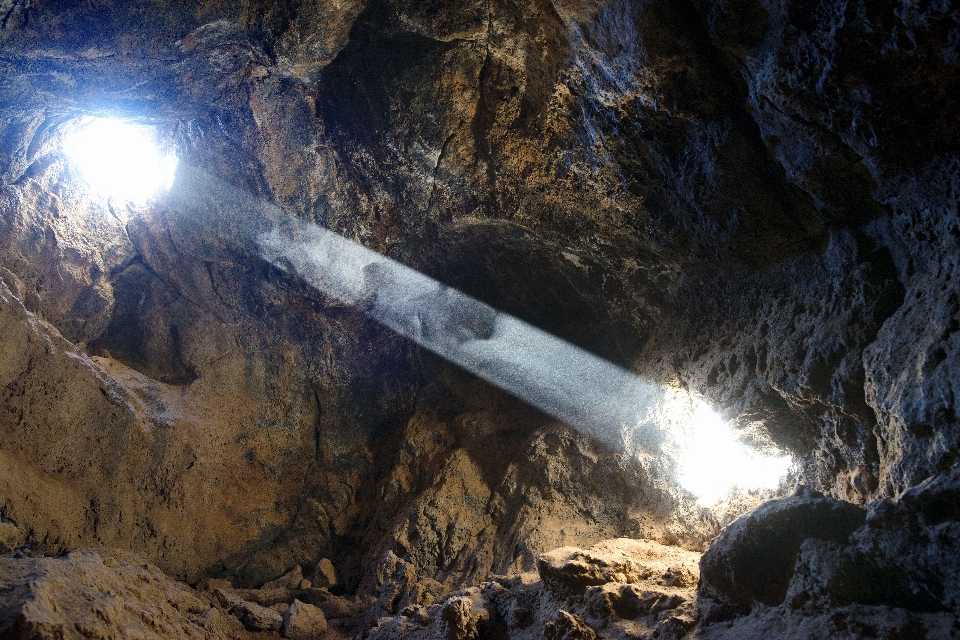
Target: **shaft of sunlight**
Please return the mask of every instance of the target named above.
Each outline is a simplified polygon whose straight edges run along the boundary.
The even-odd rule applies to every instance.
[[[276,206],[257,199],[194,168],[181,167],[167,201],[176,211],[193,216],[198,240],[206,233],[213,233],[297,277],[338,302],[355,307],[378,322],[552,416],[625,453],[660,460],[666,468],[680,469],[683,487],[703,497],[736,485],[749,486],[778,481],[771,474],[782,467],[782,459],[764,462],[764,457],[750,454],[706,405],[692,400],[688,394],[653,383],[535,327],[320,226],[294,217]],[[755,461],[767,476],[746,476],[747,460]]]

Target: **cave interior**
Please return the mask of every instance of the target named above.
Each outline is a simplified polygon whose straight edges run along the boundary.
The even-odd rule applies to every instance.
[[[882,0],[463,0],[240,0],[4,0],[0,10],[0,638],[636,639],[641,638],[960,638],[960,136],[960,8],[955,3]]]

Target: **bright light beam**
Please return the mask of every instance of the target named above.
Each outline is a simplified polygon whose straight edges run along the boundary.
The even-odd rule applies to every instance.
[[[163,156],[152,141],[150,128],[110,119],[94,118],[66,138],[63,149],[69,161],[77,168],[92,191],[107,198],[111,197],[140,204],[155,196],[162,189],[168,189],[172,182],[177,163],[176,157],[171,154]]]
[[[260,255],[271,263],[302,278],[320,290],[346,304],[354,306],[396,332],[555,417],[619,448],[633,440],[649,453],[657,450],[660,439],[651,411],[662,402],[663,392],[657,387],[608,362],[403,265],[315,225],[300,225],[293,234],[276,228],[257,237]]]
[[[649,382],[590,353],[326,229],[291,216],[278,207],[253,198],[196,169],[182,166],[168,200],[176,211],[193,213],[196,219],[197,246],[204,246],[203,229],[231,239],[245,250],[298,277],[337,301],[354,307],[389,328],[550,415],[626,453],[657,460],[666,470],[679,465],[688,479],[696,473],[683,461],[692,451],[695,456],[711,450],[716,445],[696,436],[696,420],[691,427],[691,398],[677,402],[678,392]],[[710,454],[722,465],[736,464],[725,441],[721,448]],[[714,476],[703,484],[688,480],[682,485],[696,493],[719,485]],[[694,412],[705,425],[703,411]]]
[[[776,487],[780,479],[786,475],[792,463],[790,456],[765,456],[749,450],[737,440],[734,433],[709,406],[698,400],[693,400],[692,411],[688,422],[689,426],[680,462],[678,481],[684,488],[697,495],[702,504],[714,504],[728,494],[734,487],[748,490]]]

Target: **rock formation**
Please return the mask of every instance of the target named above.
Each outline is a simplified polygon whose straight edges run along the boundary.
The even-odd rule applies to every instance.
[[[89,2],[9,0],[0,3],[0,557],[0,632],[47,638],[57,627],[115,638],[117,625],[163,637],[233,637],[256,633],[304,637],[591,637],[960,636],[960,569],[957,565],[960,344],[960,10],[949,2],[746,0],[577,0],[412,3],[396,0],[211,3],[180,0]],[[241,240],[252,225],[282,223],[270,211],[338,234],[619,367],[667,394],[704,398],[757,450],[793,455],[797,468],[779,490],[742,492],[714,509],[680,486],[674,448],[666,441],[593,438],[451,364]],[[91,191],[63,147],[91,116],[136,122],[205,182],[198,187],[233,218],[163,195],[141,204]],[[44,595],[53,583],[69,585],[57,600]],[[73,607],[88,593],[99,605]]]

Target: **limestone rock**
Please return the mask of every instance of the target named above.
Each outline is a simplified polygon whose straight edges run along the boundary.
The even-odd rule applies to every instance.
[[[322,610],[309,604],[295,600],[283,615],[282,633],[284,637],[293,640],[312,640],[319,637],[327,628],[327,622]]]
[[[317,564],[314,571],[313,583],[316,587],[325,588],[332,588],[338,586],[338,581],[336,571],[331,561],[327,558],[323,558]]]
[[[581,550],[573,547],[565,547],[540,555],[537,560],[538,572],[545,583],[576,593],[582,592],[585,587],[610,582],[634,582],[642,577],[631,563],[612,561],[607,558],[588,555]]]
[[[241,471],[241,450],[249,447],[226,435],[233,426],[215,433],[200,416],[232,415],[228,422],[236,427],[241,415],[255,415],[222,395],[217,408],[202,409],[206,401],[180,387],[151,380],[109,358],[90,357],[41,318],[27,310],[5,287],[0,286],[0,326],[4,327],[0,373],[3,377],[3,410],[0,414],[0,459],[0,484],[5,501],[5,517],[17,523],[19,528],[55,545],[50,552],[66,551],[84,545],[138,546],[172,575],[196,582],[215,559],[238,550],[250,534],[242,523],[261,511],[250,493],[281,491],[282,482],[264,469]],[[207,490],[220,494],[219,508],[210,508],[192,499]],[[148,482],[138,483],[133,478],[152,474],[158,464],[167,471]],[[131,525],[135,520],[152,532],[135,545],[132,541],[144,531]],[[215,384],[229,397],[243,397],[226,392],[222,380]],[[223,483],[227,477],[244,478],[239,483]],[[315,399],[308,402],[307,414],[315,410]],[[218,536],[209,537],[199,531],[218,531]],[[271,508],[262,514],[269,519],[275,517]],[[221,401],[233,407],[223,414]],[[233,378],[242,387],[251,381]],[[206,383],[193,385],[195,392]]]
[[[804,542],[797,560],[796,572],[786,600],[794,608],[822,606],[840,607],[854,605],[897,607],[916,612],[948,611],[960,616],[957,582],[960,570],[956,555],[958,548],[954,534],[960,526],[960,502],[957,497],[960,486],[960,470],[956,469],[949,475],[927,481],[907,492],[895,501],[888,500],[875,502],[868,511],[866,522],[846,542],[810,540]]]
[[[263,590],[275,590],[282,589],[291,590],[299,588],[304,579],[301,566],[297,565],[296,567],[280,577],[265,583],[260,588]]]
[[[430,578],[419,578],[417,570],[412,564],[401,559],[391,552],[387,552],[379,564],[377,575],[380,583],[379,596],[370,614],[376,619],[386,615],[392,615],[410,605],[429,605],[435,597],[443,593],[443,586]]]
[[[79,550],[61,558],[16,558],[0,555],[0,636],[21,638],[74,637],[115,637],[120,629],[125,636],[147,638],[231,638],[240,628],[235,624],[208,614],[210,608],[186,585],[173,581],[139,555],[117,550]]]
[[[869,506],[865,522],[849,535],[811,536],[800,543],[783,602],[774,607],[733,608],[716,605],[714,583],[708,583],[707,558],[717,567],[712,547],[703,555],[704,579],[700,602],[701,633],[708,638],[758,638],[787,633],[788,628],[809,636],[830,636],[842,628],[859,638],[880,630],[894,638],[914,633],[926,637],[954,637],[957,633],[956,576],[960,574],[955,555],[954,535],[958,520],[956,493],[958,473],[955,469],[950,474],[922,483],[896,500],[878,500]],[[726,552],[737,556],[736,544],[750,542],[750,537],[727,538]],[[751,513],[737,521],[752,519]]]
[[[704,597],[735,615],[759,603],[740,630],[773,636],[798,629],[807,635],[953,633],[939,622],[958,608],[953,470],[960,450],[960,215],[956,198],[960,169],[960,55],[956,3],[847,0],[696,0],[413,3],[325,2],[5,2],[0,4],[0,474],[3,546],[44,545],[51,554],[96,544],[141,549],[168,574],[194,582],[213,572],[247,591],[241,600],[272,608],[296,599],[344,614],[378,599],[370,615],[399,634],[438,616],[444,596],[493,576],[535,571],[538,555],[564,545],[584,549],[544,563],[543,575],[576,601],[564,610],[598,629],[600,617],[623,634],[680,633],[690,621],[692,570],[664,567],[644,577],[588,548],[606,538],[628,535],[700,549],[735,515],[700,506],[678,485],[671,447],[635,450],[632,429],[607,436],[608,445],[563,426],[394,335],[357,310],[291,276],[212,219],[161,199],[139,207],[89,192],[61,145],[93,107],[154,125],[158,141],[210,179],[210,193],[240,192],[256,212],[274,207],[381,252],[663,387],[702,393],[753,446],[795,456],[798,479],[837,499],[868,506],[869,522],[848,536],[853,507],[769,507],[728,529],[704,562]],[[517,583],[496,595],[471,597],[471,612],[501,606],[511,632],[539,634],[558,606],[550,589]],[[337,559],[339,600],[308,586],[249,589],[323,557]],[[821,517],[849,522],[835,529],[810,522]],[[836,625],[816,607],[838,608]]]
[[[631,620],[643,616],[657,616],[664,611],[672,610],[687,602],[687,598],[675,592],[669,593],[661,590],[639,587],[641,586],[610,583],[589,588],[586,593],[586,600],[591,611],[598,617],[614,617]]]
[[[0,553],[10,551],[20,546],[26,540],[26,534],[18,529],[13,523],[5,522],[0,521]]]
[[[335,596],[328,596],[317,602],[310,603],[320,608],[324,613],[328,620],[337,619],[353,618],[362,612],[365,608],[364,604],[370,604],[357,599],[351,599]]]
[[[860,507],[822,496],[802,487],[792,496],[767,502],[725,528],[704,554],[700,562],[701,596],[711,597],[729,606],[748,609],[755,601],[772,606],[782,603],[786,595],[801,545],[808,537],[843,543],[865,520],[866,512]]]
[[[235,590],[226,588],[218,588],[213,591],[213,595],[216,600],[228,613],[245,601]]]
[[[595,631],[590,627],[579,617],[566,611],[559,610],[555,618],[547,623],[544,632],[544,637],[548,640],[597,640],[598,637]]]
[[[689,588],[695,586],[699,572],[691,561],[692,555],[679,549],[673,549],[648,541],[621,538],[602,542],[586,551],[566,546],[538,556],[537,568],[544,583],[562,592],[581,593],[586,586],[610,583],[635,583],[647,581],[665,586]]]
[[[412,604],[398,616],[380,618],[371,632],[370,638],[378,640],[391,640],[405,638],[425,640],[432,639],[477,640],[488,637],[494,637],[503,631],[497,623],[492,595],[497,591],[488,587],[484,589],[475,587],[448,594],[426,609]]]
[[[694,626],[697,616],[695,587],[699,554],[642,540],[617,539],[602,542],[589,549],[562,548],[544,555],[546,559],[576,560],[577,567],[574,575],[575,591],[562,581],[570,576],[563,574],[552,582],[532,574],[510,578],[498,578],[474,587],[447,594],[428,607],[409,605],[395,616],[379,618],[370,636],[379,640],[398,638],[422,639],[506,637],[531,640],[545,637],[568,638],[619,638],[651,637],[680,638]],[[611,581],[584,587],[578,580],[588,574],[593,582],[601,579],[605,571]],[[615,582],[626,575],[625,566],[633,583]],[[682,576],[683,587],[676,581],[675,576]],[[585,568],[588,562],[593,564],[592,571]]]
[[[473,640],[478,637],[477,623],[479,616],[474,612],[472,599],[466,596],[458,596],[450,599],[445,602],[439,612],[439,620],[437,627],[439,634],[452,640]]]
[[[279,631],[283,625],[283,618],[281,614],[275,610],[258,604],[246,601],[240,601],[231,609],[231,613],[243,624],[245,628],[251,631]]]
[[[232,586],[229,580],[214,578],[208,578],[204,584],[205,590],[212,591],[218,589],[231,589]]]

